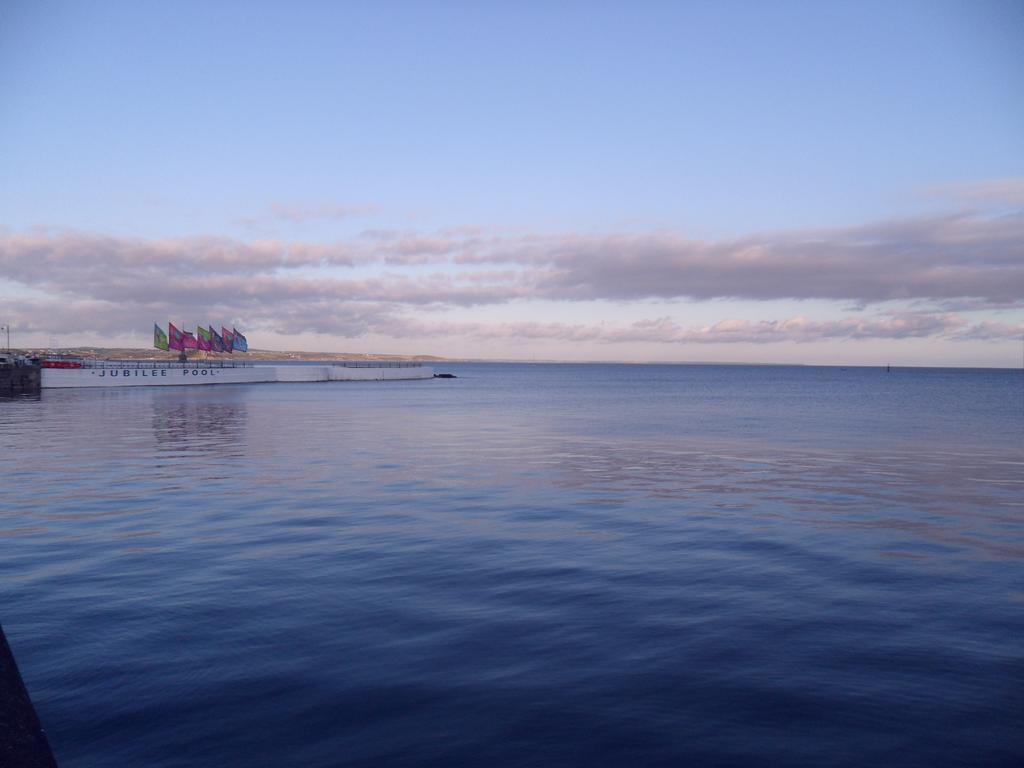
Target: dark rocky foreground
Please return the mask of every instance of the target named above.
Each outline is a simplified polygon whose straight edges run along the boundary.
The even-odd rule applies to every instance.
[[[57,764],[28,694],[3,631],[0,626],[0,765],[21,768],[56,768]]]

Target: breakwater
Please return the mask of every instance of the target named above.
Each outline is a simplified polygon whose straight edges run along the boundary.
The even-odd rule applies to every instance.
[[[39,365],[20,361],[16,363],[7,363],[0,365],[0,396],[9,396],[13,395],[37,393],[41,385],[41,369]]]

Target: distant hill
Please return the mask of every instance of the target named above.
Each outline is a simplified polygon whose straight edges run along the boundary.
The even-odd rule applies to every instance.
[[[215,359],[321,361],[358,360],[365,361],[446,361],[442,357],[426,355],[400,355],[352,353],[256,350],[254,349],[246,353],[216,353],[191,350],[188,353],[189,359]],[[72,356],[88,359],[148,360],[178,360],[178,351],[166,352],[154,349],[81,347],[54,349],[21,349],[25,354],[43,356],[53,355]]]

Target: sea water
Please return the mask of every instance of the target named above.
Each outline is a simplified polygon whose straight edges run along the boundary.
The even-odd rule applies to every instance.
[[[1024,382],[1021,371],[787,367],[467,364],[444,366],[457,380],[47,391],[38,399],[0,403],[0,617],[61,766],[900,766],[1020,766],[1024,760]]]

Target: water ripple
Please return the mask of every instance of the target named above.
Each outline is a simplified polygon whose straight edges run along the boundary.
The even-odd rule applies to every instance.
[[[867,371],[693,367],[465,365],[458,380],[398,386],[368,384],[45,392],[41,398],[0,403],[0,449],[8,458],[0,522],[3,622],[62,765],[589,765],[1015,765],[1024,753],[1019,725],[1024,537],[1020,469],[1024,461],[1018,379],[1004,372],[920,372],[886,378]]]

